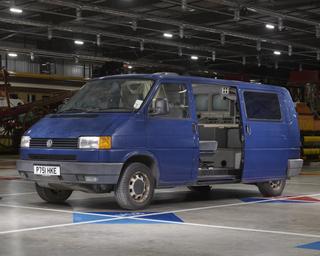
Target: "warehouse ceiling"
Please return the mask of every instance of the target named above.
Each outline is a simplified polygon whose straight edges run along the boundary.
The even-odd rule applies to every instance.
[[[30,0],[2,1],[0,3],[0,51],[14,51],[30,54],[32,59],[38,56],[61,58],[74,58],[76,62],[102,62],[112,60],[126,63],[136,71],[160,70],[176,71],[182,73],[194,73],[212,76],[210,72],[235,73],[248,73],[258,77],[263,76],[281,79],[285,79],[291,70],[306,69],[320,69],[320,1],[294,0],[265,0],[249,1],[215,0],[196,1],[186,0],[107,0],[94,1],[84,0],[79,1],[43,0],[34,1]],[[23,12],[15,11],[9,8],[15,8]],[[76,45],[75,40],[80,41]]]

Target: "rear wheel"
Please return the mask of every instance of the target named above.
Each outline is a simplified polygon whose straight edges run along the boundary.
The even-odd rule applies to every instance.
[[[121,208],[132,210],[143,209],[151,203],[153,197],[155,185],[155,181],[151,173],[150,168],[145,165],[141,163],[132,163],[126,167],[115,189],[115,196],[118,203]]]
[[[72,194],[72,190],[57,190],[39,186],[36,182],[36,190],[38,194],[43,200],[48,202],[51,203],[62,203],[66,201],[70,196]]]
[[[210,186],[188,186],[187,188],[192,191],[195,192],[206,193],[211,191],[212,189],[212,187]]]
[[[284,189],[286,182],[286,180],[273,180],[267,182],[257,183],[257,186],[259,190],[263,196],[268,197],[280,196],[282,193]]]

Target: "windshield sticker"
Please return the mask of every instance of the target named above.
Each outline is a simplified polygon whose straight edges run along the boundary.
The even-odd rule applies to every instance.
[[[133,107],[135,108],[133,109],[139,109],[143,102],[142,100],[136,100]]]

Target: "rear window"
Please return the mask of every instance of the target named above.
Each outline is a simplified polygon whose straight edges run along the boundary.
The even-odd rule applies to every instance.
[[[281,113],[279,101],[278,96],[277,94],[271,93],[252,92],[246,91],[248,92],[244,92],[244,96],[246,108],[247,118],[251,119],[272,120],[281,120]]]

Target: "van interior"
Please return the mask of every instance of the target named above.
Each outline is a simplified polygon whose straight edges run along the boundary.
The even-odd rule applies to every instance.
[[[193,84],[192,86],[198,121],[198,125],[200,152],[199,167],[198,182],[210,183],[222,181],[237,182],[241,177],[242,142],[239,108],[238,107],[236,89],[230,87],[198,84]]]

